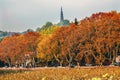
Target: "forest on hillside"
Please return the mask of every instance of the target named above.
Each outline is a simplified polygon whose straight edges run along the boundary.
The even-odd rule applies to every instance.
[[[77,23],[72,23],[71,22],[69,26],[63,26],[61,27],[53,25],[49,27],[41,29],[41,30],[34,32],[35,31],[30,31],[23,34],[14,34],[14,35],[3,38],[0,42],[0,66],[6,66],[4,65],[11,66],[16,66],[14,65],[21,66],[26,66],[24,67],[31,66],[33,67],[38,66],[66,66],[77,65],[84,66],[85,64],[100,65],[108,65],[114,63],[116,58],[120,52],[120,13],[119,13],[115,11],[110,11],[112,12],[101,12],[93,14],[89,17],[87,17]]]

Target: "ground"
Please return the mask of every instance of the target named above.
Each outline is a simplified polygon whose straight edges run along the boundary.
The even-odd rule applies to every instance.
[[[28,69],[12,68],[12,71],[11,68],[7,68],[9,69],[4,68],[0,69],[0,80],[120,80],[120,67],[114,66],[107,66],[105,67],[79,67],[75,68],[63,67],[65,68],[61,67],[55,68],[56,67],[47,68],[49,67],[39,68],[32,68]]]

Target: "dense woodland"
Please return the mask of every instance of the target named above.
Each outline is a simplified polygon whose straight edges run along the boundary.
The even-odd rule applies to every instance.
[[[108,65],[115,62],[115,60],[117,56],[120,51],[120,13],[119,13],[115,11],[110,11],[112,12],[101,12],[94,14],[93,14],[89,17],[87,17],[80,21],[71,23],[70,24],[69,26],[65,26],[61,27],[53,25],[49,27],[45,28],[43,28],[35,32],[34,31],[30,31],[23,34],[17,34],[11,35],[13,36],[6,37],[0,41],[0,66],[6,66],[4,65],[11,66],[16,66],[14,65],[21,66],[25,66],[23,67],[30,66],[34,67],[37,66],[66,66],[77,65],[84,66],[85,64],[100,65]]]

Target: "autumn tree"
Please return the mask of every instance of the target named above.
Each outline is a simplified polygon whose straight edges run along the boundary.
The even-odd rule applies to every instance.
[[[90,39],[89,37],[90,41],[92,39],[93,44],[94,48],[98,54],[99,56],[99,58],[96,57],[97,60],[98,58],[101,63],[105,62],[104,61],[105,59],[109,59],[110,62],[114,62],[115,61],[115,57],[118,52],[119,52],[119,47],[117,46],[120,46],[119,43],[119,39],[118,41],[119,37],[120,21],[120,14],[115,11],[110,11],[112,12],[106,13],[102,12],[94,14],[90,17],[88,19],[88,17],[81,21],[80,23],[82,23],[79,25],[84,26],[90,29],[89,36],[90,34]],[[101,61],[102,59],[103,61]]]
[[[39,40],[37,51],[37,57],[39,60],[39,62],[44,62],[46,66],[47,64],[48,66],[48,62],[52,61],[53,57],[53,56],[52,52],[55,50],[52,50],[56,48],[54,47],[53,49],[54,44],[51,44],[51,41],[50,41],[52,37],[54,34],[53,35],[54,31],[55,31],[59,28],[56,26],[52,26],[39,32],[40,35],[41,33],[41,38],[37,40]]]
[[[1,50],[0,48],[0,54],[1,58],[0,59],[4,61],[9,64],[9,66],[15,65],[17,62],[17,64],[21,64],[24,60],[25,58],[25,54],[29,54],[30,55],[34,58],[36,54],[37,40],[37,39],[39,36],[40,35],[35,32],[29,32],[24,34],[19,35],[15,35],[8,37],[7,37],[1,41],[0,46]]]
[[[115,58],[117,57],[117,53],[119,53],[120,51],[120,13],[115,12],[117,11],[112,11],[110,12],[101,12],[94,14],[92,14],[92,16],[84,18],[84,19],[79,22],[78,21],[79,25],[75,25],[78,23],[72,23],[68,26],[56,27],[58,26],[52,26],[46,27],[38,32],[38,33],[31,31],[20,35],[16,35],[9,37],[4,38],[0,43],[0,60],[3,61],[4,61],[9,64],[9,67],[17,61],[20,63],[24,62],[25,58],[25,55],[28,54],[30,55],[30,59],[34,62],[35,65],[35,58],[39,59],[38,60],[38,63],[45,63],[43,64],[49,66],[53,66],[57,64],[61,66],[66,66],[77,65],[78,63],[81,65],[91,64],[94,65],[108,65],[115,62]],[[44,26],[47,26],[48,22],[47,24]]]
[[[17,44],[18,46],[17,41],[18,43],[17,37],[20,35],[14,35],[11,37],[7,37],[1,41],[0,46],[1,50],[0,48],[0,52],[1,58],[0,59],[7,63],[8,63],[9,66],[13,66],[12,65],[16,59],[17,55],[18,56],[16,48]]]

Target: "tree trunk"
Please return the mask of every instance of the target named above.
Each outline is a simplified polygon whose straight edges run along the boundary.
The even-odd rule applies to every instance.
[[[68,64],[69,68],[71,66],[72,58],[70,55],[71,54],[68,54],[69,60],[66,55],[66,59],[69,65]]]
[[[5,58],[7,59],[7,64],[8,62],[9,67],[11,67],[11,61],[9,57]]]
[[[32,63],[32,67],[35,67],[36,61],[35,63],[35,58],[33,56]]]

